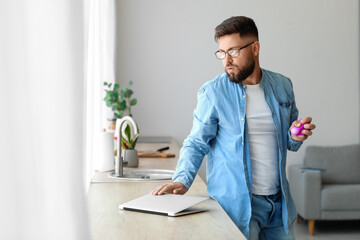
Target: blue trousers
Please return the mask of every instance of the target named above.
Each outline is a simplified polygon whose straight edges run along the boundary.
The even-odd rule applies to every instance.
[[[289,226],[289,232],[287,233],[285,232],[282,220],[281,201],[281,193],[265,196],[253,194],[252,199],[252,215],[249,226],[249,240],[294,240],[294,225]]]

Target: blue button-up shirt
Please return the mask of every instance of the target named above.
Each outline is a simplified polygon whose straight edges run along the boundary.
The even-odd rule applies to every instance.
[[[190,134],[184,142],[180,155],[173,181],[182,183],[189,189],[195,177],[205,155],[207,155],[207,189],[209,196],[218,201],[233,221],[247,238],[249,234],[249,223],[251,215],[252,182],[251,161],[246,120],[246,104],[247,98],[245,90],[246,86],[241,83],[237,84],[229,81],[228,76],[224,73],[202,86],[198,92],[198,103],[194,113],[193,127]],[[264,90],[265,99],[271,110],[274,124],[276,129],[279,155],[279,168],[282,197],[282,215],[285,231],[288,231],[288,227],[296,219],[296,210],[290,192],[285,170],[287,150],[297,151],[303,142],[292,141],[289,130],[291,123],[298,118],[298,110],[296,106],[291,80],[280,74],[263,69],[260,87]]]

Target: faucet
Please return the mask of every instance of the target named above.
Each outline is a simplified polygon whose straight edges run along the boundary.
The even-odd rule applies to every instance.
[[[117,155],[115,161],[115,175],[118,177],[122,177],[123,175],[124,160],[122,155],[121,152],[121,138],[123,130],[122,130],[124,122],[130,123],[130,127],[134,133],[134,134],[138,134],[139,132],[138,127],[134,120],[130,116],[126,116],[124,117],[116,120],[115,137],[117,137]]]

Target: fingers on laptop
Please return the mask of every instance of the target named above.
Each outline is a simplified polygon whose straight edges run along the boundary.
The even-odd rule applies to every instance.
[[[154,189],[151,193],[154,195],[161,195],[165,193],[183,194],[185,194],[187,190],[187,189],[182,183],[176,182],[172,182],[174,183],[170,183],[162,185]]]

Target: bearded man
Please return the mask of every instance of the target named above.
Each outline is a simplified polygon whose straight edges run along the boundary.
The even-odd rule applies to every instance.
[[[305,117],[299,122],[297,109],[291,80],[283,75],[263,69],[259,64],[259,58],[260,46],[257,27],[252,19],[244,16],[230,17],[215,28],[215,39],[219,44],[219,48],[214,55],[221,60],[226,72],[219,75],[214,79],[204,84],[198,92],[198,102],[194,114],[193,126],[190,134],[184,142],[172,183],[161,185],[152,191],[153,195],[168,193],[183,194],[190,188],[205,155],[207,155],[207,193],[220,204],[240,230],[248,239],[294,239],[293,224],[297,216],[295,206],[291,196],[285,170],[287,151],[297,151],[315,128],[311,117]],[[290,131],[292,126],[299,126],[305,123],[302,135],[293,135]]]

